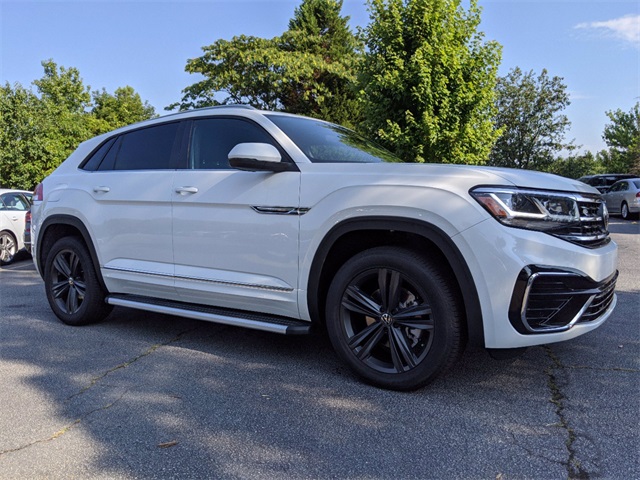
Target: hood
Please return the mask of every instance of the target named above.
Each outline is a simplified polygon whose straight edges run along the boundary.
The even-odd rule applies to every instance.
[[[465,191],[476,186],[515,186],[524,188],[593,194],[600,194],[595,188],[581,182],[552,174],[526,170],[466,165],[444,164],[375,163],[317,163],[300,165],[301,170],[306,171],[328,173],[340,178],[336,182],[346,181],[342,176],[352,177],[347,183],[353,183],[354,177],[365,183],[372,183],[371,175],[377,177],[374,183],[383,184],[394,184],[438,187],[453,191]]]
[[[492,173],[497,176],[516,186],[526,188],[536,188],[548,190],[569,191],[574,191],[582,193],[599,194],[598,190],[591,186],[577,180],[567,178],[552,174],[534,171],[514,169],[490,167],[477,167]]]

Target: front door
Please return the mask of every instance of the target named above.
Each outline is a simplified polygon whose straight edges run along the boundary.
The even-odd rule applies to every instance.
[[[186,167],[177,171],[173,183],[173,227],[175,274],[175,285],[181,300],[185,301],[294,317],[298,315],[297,301],[299,220],[298,216],[300,176],[299,172],[287,172],[275,173],[238,171],[229,166],[227,156],[230,150],[239,143],[251,142],[268,143],[280,148],[274,140],[258,125],[241,118],[220,117],[195,120],[190,128]]]

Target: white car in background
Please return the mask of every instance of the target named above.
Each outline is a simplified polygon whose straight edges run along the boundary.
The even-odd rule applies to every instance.
[[[610,316],[616,303],[617,249],[607,230],[607,212],[598,190],[583,183],[537,172],[455,165],[406,164],[349,129],[319,120],[237,106],[225,106],[180,113],[128,126],[85,142],[35,189],[32,213],[32,253],[53,312],[66,324],[80,325],[103,320],[115,305],[286,334],[306,334],[312,326],[326,329],[337,354],[366,381],[385,388],[411,390],[429,383],[454,363],[468,342],[496,351],[568,340],[597,328]]]
[[[0,189],[0,265],[7,265],[13,262],[17,253],[24,248],[25,215],[31,206],[32,192],[20,190],[4,189]]]
[[[631,178],[620,180],[613,184],[611,188],[602,196],[611,214],[620,215],[624,220],[637,219],[640,215],[640,178]]]

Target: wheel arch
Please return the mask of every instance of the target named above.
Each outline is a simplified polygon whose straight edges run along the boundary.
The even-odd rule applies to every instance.
[[[323,239],[315,253],[310,269],[307,293],[307,302],[311,319],[315,322],[323,323],[326,298],[331,280],[342,264],[354,255],[364,250],[378,246],[389,245],[401,246],[422,252],[426,252],[450,273],[457,286],[464,311],[465,331],[468,341],[475,345],[484,347],[484,331],[479,296],[472,275],[462,254],[450,237],[437,226],[417,220],[389,217],[361,217],[345,220],[332,228]]]
[[[61,214],[55,214],[45,219],[39,230],[35,260],[41,276],[44,274],[44,263],[46,260],[46,254],[57,240],[66,236],[72,236],[80,238],[84,243],[88,250],[95,268],[97,277],[101,287],[106,291],[106,287],[101,273],[100,266],[95,248],[91,237],[87,228],[81,220],[73,216]]]

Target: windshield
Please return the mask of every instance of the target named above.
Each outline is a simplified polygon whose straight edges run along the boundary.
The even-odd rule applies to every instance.
[[[364,163],[397,162],[401,161],[390,152],[375,144],[353,131],[340,126],[309,118],[272,114],[265,115],[288,136],[313,163]]]

